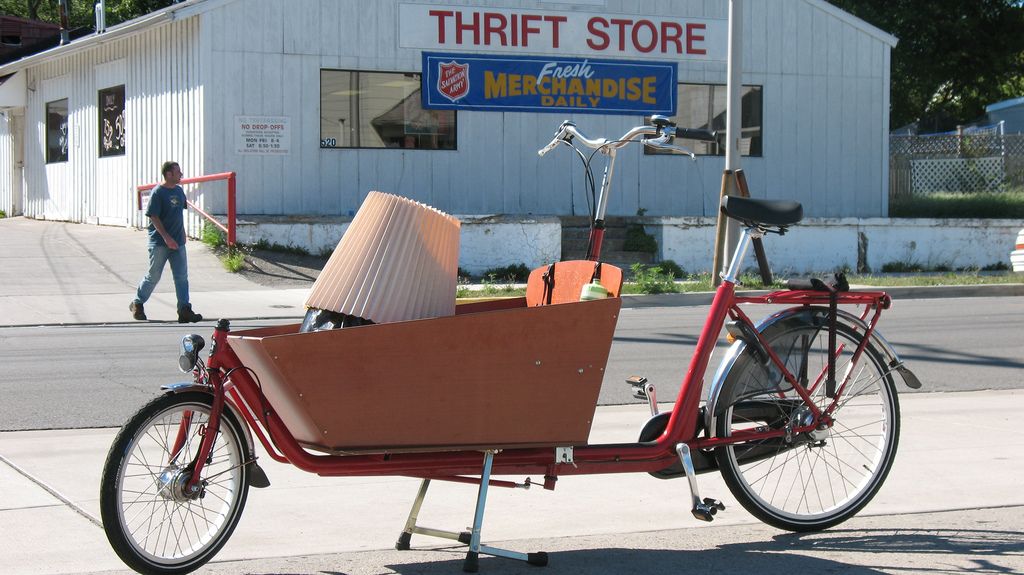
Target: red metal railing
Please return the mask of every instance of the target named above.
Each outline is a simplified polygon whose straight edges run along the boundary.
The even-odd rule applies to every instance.
[[[193,202],[187,200],[187,205],[226,234],[227,238],[227,245],[234,246],[236,242],[236,172],[230,172],[221,173],[182,179],[179,184],[183,185],[222,180],[227,180],[227,226],[223,225],[212,216],[196,206]],[[136,187],[137,203],[137,209],[143,210],[142,197],[143,193],[151,190],[160,183],[153,183]]]

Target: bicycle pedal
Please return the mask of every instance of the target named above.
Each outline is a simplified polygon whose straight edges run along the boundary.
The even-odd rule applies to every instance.
[[[715,509],[704,505],[699,505],[691,511],[693,516],[697,519],[706,522],[712,522],[714,519]]]
[[[647,384],[648,380],[646,377],[638,376],[631,376],[624,381],[631,386],[633,395],[637,399],[648,400],[647,389]]]
[[[726,509],[725,505],[721,501],[711,498],[704,498],[702,503],[714,509],[713,513],[720,510],[723,511]]]

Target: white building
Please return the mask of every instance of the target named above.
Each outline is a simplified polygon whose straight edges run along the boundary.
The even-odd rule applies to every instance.
[[[447,4],[440,0],[191,0],[0,68],[0,210],[29,217],[117,225],[141,225],[134,203],[134,187],[159,180],[158,167],[166,158],[179,160],[187,176],[233,171],[238,173],[238,212],[247,218],[307,216],[345,221],[371,189],[401,194],[458,215],[559,216],[588,213],[579,160],[565,151],[536,157],[562,120],[571,119],[591,137],[613,137],[644,121],[644,113],[555,113],[517,108],[422,110],[420,95],[423,51],[498,61],[525,56],[576,61],[621,60],[641,67],[675,62],[680,125],[724,127],[728,1],[720,0],[643,1],[639,0],[471,0]],[[754,196],[801,200],[809,217],[887,217],[890,53],[897,39],[820,0],[747,0],[744,4],[744,167]],[[715,217],[724,159],[709,145],[695,162],[628,149],[620,153],[609,216]],[[224,187],[206,183],[199,202],[215,213],[225,213]]]

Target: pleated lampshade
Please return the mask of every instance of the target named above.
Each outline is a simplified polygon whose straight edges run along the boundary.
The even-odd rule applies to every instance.
[[[306,302],[306,307],[333,311],[381,323],[454,315],[458,262],[460,222],[455,218],[431,207],[399,196],[373,191],[367,197],[324,268],[313,285]]]

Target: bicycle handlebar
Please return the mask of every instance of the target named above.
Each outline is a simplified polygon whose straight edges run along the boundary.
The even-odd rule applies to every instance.
[[[612,150],[620,148],[642,138],[645,145],[655,148],[680,151],[694,158],[694,154],[687,149],[673,143],[675,138],[680,138],[704,141],[716,141],[716,134],[707,130],[678,128],[664,116],[653,116],[652,121],[653,125],[645,125],[632,128],[615,141],[604,138],[592,139],[581,133],[573,122],[565,121],[559,127],[553,139],[544,147],[537,151],[541,158],[562,142],[568,144],[576,140],[589,148]]]
[[[633,127],[615,141],[604,138],[592,139],[581,133],[573,122],[569,121],[562,122],[551,141],[537,152],[541,158],[561,143],[569,146],[579,152],[588,175],[588,184],[593,197],[595,187],[589,160],[600,150],[608,159],[601,185],[601,193],[596,198],[591,213],[595,225],[604,219],[611,187],[617,150],[639,139],[644,145],[653,148],[682,152],[695,161],[695,155],[689,150],[674,143],[676,137],[701,140],[715,140],[715,134],[702,130],[677,129],[675,124],[666,116],[655,115],[650,118],[652,124]],[[588,257],[598,257],[600,252],[600,238],[592,234]],[[575,141],[596,151],[588,159],[574,143]]]

